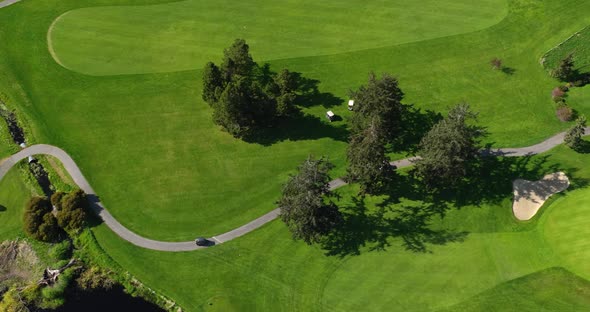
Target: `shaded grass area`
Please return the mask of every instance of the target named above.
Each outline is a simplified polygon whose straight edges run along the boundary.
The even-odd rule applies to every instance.
[[[554,69],[560,62],[562,60],[570,54],[574,54],[574,61],[577,69],[583,72],[587,72],[590,71],[590,27],[586,27],[575,34],[550,51],[544,56],[545,60],[544,66],[548,69]]]
[[[300,131],[280,130],[263,144],[241,142],[222,132],[211,121],[211,110],[200,98],[200,71],[191,71],[163,74],[93,77],[73,73],[56,64],[47,51],[46,41],[47,29],[56,17],[67,11],[84,6],[110,5],[112,1],[99,0],[82,3],[75,1],[20,3],[1,10],[0,18],[7,23],[0,32],[11,44],[0,47],[0,83],[31,125],[36,140],[61,146],[72,155],[112,214],[124,225],[141,235],[164,240],[183,240],[225,232],[263,214],[273,208],[282,184],[300,161],[309,154],[326,155],[338,166],[333,176],[344,175],[345,144],[342,140],[349,113],[346,109],[347,90],[356,88],[365,81],[368,70],[387,71],[398,74],[408,103],[422,109],[443,112],[451,105],[463,101],[469,101],[491,133],[489,140],[497,146],[519,146],[537,143],[568,126],[556,120],[548,95],[554,84],[537,62],[539,55],[588,22],[588,4],[580,1],[509,1],[510,14],[497,25],[478,32],[376,49],[326,56],[289,59],[270,62],[273,69],[288,67],[311,79],[320,80],[319,91],[334,96],[300,104],[305,114],[303,121],[288,127],[301,127]],[[489,59],[500,56],[508,67],[516,69],[511,75],[489,69]],[[324,114],[328,107],[344,120],[330,124],[325,121]],[[155,3],[151,1],[128,1],[129,5]],[[343,99],[340,105],[332,104],[333,97]],[[222,54],[217,50],[215,60]]]
[[[555,211],[571,207],[564,202],[574,194],[589,192],[584,182],[590,175],[590,155],[577,153],[561,146],[543,155],[535,156],[511,163],[514,169],[497,181],[506,187],[499,187],[496,195],[478,203],[452,202],[452,195],[447,197],[444,217],[437,213],[431,213],[433,204],[427,200],[407,198],[409,193],[392,193],[360,199],[356,197],[358,187],[348,186],[338,190],[340,197],[339,204],[349,224],[347,240],[337,241],[345,252],[334,253],[329,245],[309,246],[292,240],[285,226],[277,220],[244,237],[206,250],[184,253],[164,253],[140,249],[122,241],[102,225],[94,228],[98,241],[117,262],[152,287],[175,299],[190,312],[203,309],[220,310],[347,310],[382,311],[395,307],[406,311],[475,310],[487,303],[499,311],[506,307],[501,294],[511,293],[507,300],[524,307],[589,308],[584,293],[587,282],[555,268],[575,263],[584,267],[585,248],[560,250],[549,240],[547,232]],[[522,176],[535,179],[555,170],[564,170],[573,181],[571,189],[544,206],[538,216],[527,222],[519,222],[512,216],[510,176]],[[585,223],[573,222],[561,221],[571,226],[570,233],[580,233],[578,242],[586,241],[589,236],[582,229]],[[559,246],[567,246],[572,243],[571,236],[565,233],[558,241]],[[588,220],[587,214],[579,213],[580,220]]]
[[[86,74],[97,75],[109,75],[175,71],[201,68],[206,62],[217,59],[221,51],[236,38],[246,38],[251,45],[253,53],[263,60],[279,59],[340,53],[424,40],[474,31],[488,27],[500,21],[507,13],[506,0],[484,0],[474,3],[468,0],[451,0],[443,1],[429,0],[412,3],[401,1],[333,1],[280,1],[254,0],[239,2],[224,0],[218,2],[190,0],[165,4],[146,6],[116,6],[84,8],[66,12],[55,21],[49,33],[50,44],[58,61],[67,68]]]
[[[550,268],[545,270],[533,273],[501,284],[450,308],[440,311],[512,311],[516,310],[521,311],[584,311],[590,306],[590,282],[562,268]]]

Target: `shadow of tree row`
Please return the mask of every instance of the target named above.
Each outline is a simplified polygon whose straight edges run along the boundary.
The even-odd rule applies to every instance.
[[[469,234],[467,231],[452,229],[441,229],[433,225],[444,218],[452,210],[466,209],[480,206],[484,204],[500,204],[506,199],[512,197],[512,182],[519,178],[535,181],[547,174],[559,171],[566,171],[571,183],[569,190],[588,186],[589,180],[577,176],[578,168],[561,168],[556,164],[549,162],[549,156],[530,156],[520,157],[481,157],[473,166],[470,173],[471,178],[463,180],[457,188],[434,193],[425,191],[417,180],[411,173],[406,175],[397,175],[391,184],[377,194],[385,199],[373,208],[368,208],[363,197],[352,197],[353,204],[342,208],[344,219],[341,225],[326,238],[322,245],[327,255],[341,257],[360,254],[366,252],[386,250],[394,242],[401,242],[401,247],[411,252],[424,253],[432,252],[430,246],[447,244],[457,242],[463,242]],[[525,192],[521,196],[528,197],[532,195]]]

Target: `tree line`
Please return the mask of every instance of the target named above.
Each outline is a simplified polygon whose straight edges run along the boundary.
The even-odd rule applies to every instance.
[[[78,189],[69,193],[59,192],[54,193],[49,200],[47,197],[35,196],[30,199],[25,206],[23,221],[24,231],[32,237],[38,240],[46,242],[54,242],[58,241],[68,233],[77,233],[85,226],[89,207],[86,195],[83,191]]]

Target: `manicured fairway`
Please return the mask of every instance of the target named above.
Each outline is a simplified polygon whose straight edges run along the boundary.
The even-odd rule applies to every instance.
[[[166,4],[157,0],[30,0],[0,10],[0,38],[11,44],[0,45],[0,87],[28,123],[32,141],[58,145],[72,155],[108,209],[124,225],[143,236],[165,240],[185,240],[227,231],[271,210],[280,192],[281,184],[307,154],[328,155],[336,165],[333,176],[344,175],[348,90],[363,84],[370,70],[390,72],[398,76],[408,104],[442,113],[461,100],[469,102],[491,134],[485,141],[500,147],[532,145],[570,126],[556,120],[549,93],[557,84],[539,63],[541,55],[590,23],[590,2],[583,0],[560,0],[458,1],[404,2],[404,10],[396,11],[382,1],[350,1],[355,13],[336,2],[292,2],[256,1],[255,13],[234,2],[229,13],[220,2],[190,1]],[[586,238],[590,154],[578,154],[561,146],[545,155],[501,164],[512,173],[498,172],[466,192],[472,200],[458,209],[451,204],[443,220],[437,215],[424,219],[414,214],[426,208],[421,198],[406,198],[389,205],[382,219],[376,208],[386,199],[371,196],[364,205],[354,205],[355,185],[342,189],[340,205],[345,212],[359,216],[350,223],[351,235],[343,235],[331,245],[332,257],[322,248],[292,241],[284,225],[277,221],[234,241],[202,251],[186,253],[163,253],[132,247],[101,225],[92,230],[103,248],[119,264],[149,286],[174,299],[189,311],[376,310],[434,311],[447,308],[476,309],[483,304],[502,310],[507,299],[496,294],[511,293],[514,285],[547,286],[542,292],[529,292],[533,303],[522,308],[538,312],[540,306],[574,310],[586,306],[584,280],[549,268],[561,267],[588,279]],[[280,128],[263,142],[249,143],[236,140],[212,125],[210,108],[200,100],[201,70],[169,71],[200,68],[205,61],[221,59],[222,49],[238,36],[245,36],[257,61],[271,60],[272,69],[287,67],[319,81],[319,91],[329,93],[300,104],[308,117]],[[511,214],[511,182],[516,172],[529,180],[560,169],[574,181],[572,190],[557,196],[531,222],[517,223]],[[0,214],[0,221],[12,233],[20,228],[20,215],[10,208],[27,195],[9,175],[0,185],[0,205],[3,192],[21,194],[5,202],[8,209]],[[132,75],[90,76],[65,69],[48,53],[48,29],[61,16],[50,35],[51,44],[63,64],[81,72],[97,74],[168,72]],[[568,102],[581,113],[590,114],[586,89],[573,89]],[[582,295],[561,297],[564,285],[576,282]],[[328,108],[345,118],[341,121],[329,124],[322,118]],[[504,60],[505,71],[492,71],[488,62],[495,56]],[[352,19],[356,12],[384,14],[378,18]],[[303,10],[310,11],[310,23],[295,22]],[[238,31],[241,20],[262,22]],[[159,49],[167,44],[179,48],[167,54]],[[330,12],[318,10],[324,5],[333,7]],[[9,181],[16,189],[2,188]],[[200,4],[209,11],[195,11]]]
[[[47,51],[47,30],[57,17],[73,9],[113,4],[107,0],[80,2],[75,1],[20,3],[0,11],[0,18],[7,23],[0,32],[11,44],[0,47],[0,84],[30,122],[36,141],[61,146],[73,156],[107,207],[120,222],[141,235],[162,240],[187,240],[199,235],[213,235],[232,229],[272,209],[287,175],[310,153],[329,156],[337,166],[333,176],[343,176],[346,136],[345,125],[348,113],[344,107],[348,89],[356,88],[365,81],[369,70],[388,71],[398,75],[408,103],[427,109],[444,112],[449,106],[462,101],[470,102],[491,134],[487,141],[500,146],[522,146],[536,143],[569,126],[556,120],[549,94],[555,83],[538,63],[539,56],[590,21],[590,5],[582,1],[545,1],[541,3],[511,2],[509,15],[495,26],[476,32],[374,49],[316,57],[307,57],[272,61],[273,68],[288,67],[320,81],[319,91],[332,93],[336,99],[326,96],[303,103],[307,118],[285,126],[264,144],[241,142],[222,132],[211,121],[211,110],[200,99],[200,70],[160,74],[90,77],[67,70],[55,63]],[[503,58],[506,65],[513,69],[507,73],[490,70],[489,61],[494,56]],[[344,121],[328,124],[323,116],[328,108],[344,117]],[[128,5],[153,3],[155,1],[129,1]],[[221,58],[220,47],[214,60]],[[252,43],[255,59],[259,57]],[[266,50],[269,46],[261,45],[259,49]],[[585,113],[585,107],[575,107]]]
[[[550,268],[499,285],[444,311],[511,311],[516,309],[520,311],[586,311],[590,305],[590,282],[579,277],[561,268]]]
[[[416,252],[404,249],[403,236],[395,235],[396,229],[386,230],[381,223],[371,224],[376,212],[375,207],[384,199],[371,196],[366,202],[366,218],[359,218],[359,227],[343,249],[354,250],[357,245],[360,255],[326,256],[326,250],[291,240],[285,226],[276,221],[242,238],[204,251],[175,254],[155,252],[134,247],[116,237],[104,225],[95,229],[98,240],[114,259],[148,284],[176,299],[190,310],[208,309],[221,311],[234,310],[294,310],[379,311],[397,309],[408,311],[435,311],[447,308],[451,311],[477,311],[483,306],[502,312],[511,304],[523,311],[587,309],[589,305],[587,295],[590,290],[589,282],[555,267],[564,266],[575,273],[581,273],[580,268],[587,268],[585,258],[587,248],[570,248],[590,239],[586,229],[590,214],[577,213],[569,214],[570,209],[581,211],[590,205],[590,200],[571,201],[569,195],[588,194],[588,188],[580,188],[590,176],[590,169],[583,166],[590,161],[590,155],[579,155],[564,147],[560,147],[548,153],[519,164],[515,168],[523,166],[539,175],[559,168],[566,171],[574,181],[573,191],[559,196],[557,200],[545,206],[539,215],[529,222],[518,222],[511,216],[510,181],[505,181],[507,188],[504,198],[480,205],[448,210],[444,220],[434,216],[423,229],[416,227],[403,228],[404,233],[414,241],[427,240],[428,229],[440,234],[467,232],[463,239],[441,243],[442,235],[426,244],[427,252]],[[351,186],[340,191],[343,198],[339,205],[349,213],[354,206],[351,197],[357,190]],[[409,206],[421,207],[418,202],[403,201],[399,204],[388,205],[387,212]],[[383,234],[388,244],[382,249],[373,250]],[[564,234],[563,227],[554,232],[553,224],[558,220],[569,227]]]
[[[84,8],[66,12],[56,20],[49,32],[50,48],[54,51],[56,60],[65,67],[85,74],[104,75],[160,72],[199,69],[208,61],[216,59],[224,48],[237,37],[246,38],[251,45],[253,53],[261,60],[267,60],[339,53],[400,44],[479,30],[497,23],[507,14],[507,4],[505,0],[449,0],[445,1],[431,0],[410,2],[401,0],[353,1],[315,1],[311,0],[297,1],[288,0],[216,1],[190,0],[157,5],[143,6],[121,6]]]

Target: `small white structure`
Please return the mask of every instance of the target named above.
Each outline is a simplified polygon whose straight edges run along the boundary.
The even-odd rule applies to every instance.
[[[335,116],[335,115],[332,111],[328,111],[326,114],[326,116],[330,121],[331,122],[332,122]]]
[[[354,99],[353,101],[352,99],[348,101],[348,109],[349,111],[353,111],[354,103]]]
[[[21,149],[22,148],[26,148],[26,146],[25,142],[24,142],[20,144]]]
[[[36,160],[34,159],[36,158],[31,157],[33,156],[28,156],[28,162],[30,163]]]

